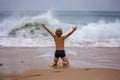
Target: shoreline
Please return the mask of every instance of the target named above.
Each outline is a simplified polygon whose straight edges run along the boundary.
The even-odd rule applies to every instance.
[[[24,65],[29,65],[29,67],[31,63],[29,62],[30,60],[33,64],[34,65],[38,66],[37,68],[45,69],[48,68],[49,63],[51,62],[54,57],[55,47],[0,47],[0,65],[4,66],[4,62],[6,65],[6,67],[8,62],[12,64],[11,65],[9,64],[8,66],[11,66],[13,64],[14,66],[18,65],[20,65],[16,67],[20,68],[18,67]],[[69,60],[70,60],[70,65],[71,63],[70,67],[75,68],[105,68],[107,67],[97,66],[99,67],[95,66],[97,67],[92,66],[92,64],[88,64],[92,62],[92,63],[95,64],[97,64],[99,62],[101,64],[103,64],[103,62],[109,63],[109,61],[116,63],[115,62],[116,62],[120,64],[120,47],[90,47],[65,47],[66,54]],[[120,70],[120,65],[118,65],[118,70],[119,68]],[[88,65],[91,65],[87,67],[84,67]],[[87,62],[86,64],[85,64],[82,63]],[[111,68],[113,67],[109,67],[107,68]],[[35,66],[31,67],[34,68],[34,67]],[[79,61],[84,61],[82,62]],[[79,62],[79,64],[78,63],[76,62]],[[77,64],[78,66],[75,65]],[[84,65],[79,65],[82,64]],[[111,64],[113,64],[112,62]],[[115,69],[114,67],[113,69]],[[17,61],[14,61],[15,60]],[[116,64],[115,65],[117,66]]]

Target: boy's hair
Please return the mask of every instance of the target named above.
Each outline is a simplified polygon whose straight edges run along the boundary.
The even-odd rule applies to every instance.
[[[61,28],[57,28],[55,32],[55,33],[59,38],[62,34],[62,29]]]

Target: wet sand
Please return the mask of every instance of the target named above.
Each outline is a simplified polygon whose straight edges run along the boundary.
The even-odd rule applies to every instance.
[[[0,80],[120,80],[120,70],[109,69],[95,68],[97,69],[93,68],[79,69],[75,68],[77,69],[50,69],[42,70],[44,69],[40,70],[32,70],[26,71],[21,74],[17,74],[13,73],[9,74],[0,74]]]
[[[51,54],[49,58],[48,55],[42,55],[47,53],[46,52],[52,53],[54,52],[54,48],[52,47],[43,47],[29,48],[25,47],[20,48],[16,47],[1,47],[0,50],[0,80],[120,80],[120,68],[118,64],[118,68],[115,69],[111,68],[95,68],[87,67],[89,68],[79,67],[74,67],[74,65],[70,65],[70,67],[64,68],[52,69],[49,67],[48,66],[51,61],[53,57]],[[112,58],[119,63],[120,61],[120,48],[91,48],[89,47],[85,48],[77,47],[69,48],[69,47],[65,49],[68,49],[74,51],[76,51],[76,53],[83,53],[81,54],[94,53],[105,54],[105,56],[107,52],[109,55],[106,56],[112,56],[111,55],[111,54],[118,55]],[[69,54],[67,55],[69,59],[76,59],[81,55],[76,56],[71,55],[73,54]],[[47,57],[47,58],[45,59],[43,58],[44,56]],[[89,59],[84,59],[87,60],[89,61]],[[84,55],[85,57],[83,57],[83,58],[87,57]],[[72,60],[70,63],[72,64]],[[76,55],[75,53],[74,55]]]

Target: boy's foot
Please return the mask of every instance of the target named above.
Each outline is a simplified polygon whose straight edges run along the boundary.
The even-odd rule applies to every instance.
[[[58,64],[54,62],[51,62],[49,66],[52,67],[56,66]]]
[[[65,65],[61,62],[59,62],[59,66],[62,67]]]
[[[69,63],[59,62],[59,64],[58,64],[60,68],[68,68],[69,67]]]

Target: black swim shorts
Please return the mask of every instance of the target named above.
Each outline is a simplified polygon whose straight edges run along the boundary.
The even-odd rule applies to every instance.
[[[65,51],[63,50],[56,50],[55,53],[55,57],[57,58],[61,57],[62,58],[66,56]]]

